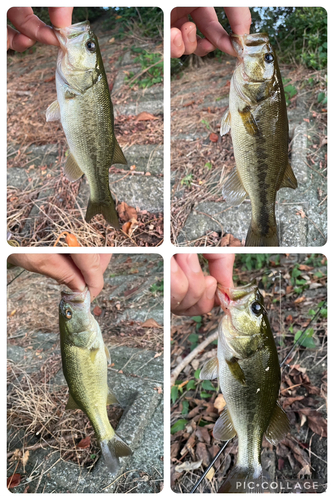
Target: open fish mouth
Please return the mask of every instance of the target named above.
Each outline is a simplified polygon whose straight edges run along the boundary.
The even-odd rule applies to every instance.
[[[67,27],[61,28],[53,28],[56,36],[62,48],[64,49],[68,40],[75,38],[90,31],[90,25],[89,21],[82,21],[84,22],[77,23]]]
[[[83,292],[75,292],[71,291],[71,292],[62,291],[61,294],[61,301],[64,303],[81,306],[80,305],[80,304],[85,305],[88,303],[90,306],[90,294],[88,288],[87,286]]]
[[[257,288],[256,280],[253,280],[251,283],[241,287],[235,288],[230,287],[226,287],[218,283],[217,286],[217,292],[218,298],[221,304],[221,306],[225,313],[229,310],[232,305],[231,302],[235,306],[235,301],[240,301],[244,298],[255,292]]]

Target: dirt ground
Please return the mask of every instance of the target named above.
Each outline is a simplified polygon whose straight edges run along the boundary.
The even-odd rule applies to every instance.
[[[318,482],[320,486],[312,492],[321,492],[326,487],[327,473],[327,269],[326,257],[320,255],[287,255],[237,255],[234,273],[234,285],[246,284],[256,277],[259,284],[277,347],[280,363],[288,356],[283,365],[279,402],[288,415],[291,431],[277,447],[272,447],[264,437],[262,445],[262,463],[270,473],[272,479],[278,481],[300,481],[307,480]],[[190,492],[218,452],[224,443],[214,440],[212,430],[224,403],[218,390],[216,381],[199,381],[199,370],[205,361],[216,356],[216,340],[200,351],[190,364],[185,367],[172,387],[171,420],[171,479],[173,492]],[[194,318],[172,316],[172,326],[171,369],[174,370],[191,351],[198,346],[217,328],[221,313],[217,307],[210,313]],[[237,437],[228,442],[224,451],[199,487],[196,492],[217,492],[219,488],[235,463],[238,450]],[[300,333],[304,329],[308,331],[306,343],[289,353]],[[204,258],[201,265],[207,270]]]
[[[27,480],[26,467],[33,476],[33,458],[36,451],[60,452],[62,460],[76,463],[91,471],[101,454],[89,420],[81,411],[65,412],[69,392],[62,377],[58,319],[58,309],[61,287],[53,280],[37,274],[24,271],[20,268],[13,268],[8,271],[8,339],[7,343],[8,353],[7,373],[8,377],[8,454],[8,477],[12,488],[22,479]],[[105,285],[102,292],[92,304],[92,312],[100,325],[104,340],[113,357],[112,351],[123,346],[140,349],[160,358],[163,354],[163,325],[159,318],[163,318],[163,260],[157,255],[116,254],[112,256],[111,261],[104,275]],[[112,426],[116,428],[123,413],[122,406],[112,405],[108,407],[108,415]],[[131,373],[131,364],[123,362],[127,367],[113,368],[113,361],[108,369],[119,373]],[[19,472],[20,478],[14,476]]]

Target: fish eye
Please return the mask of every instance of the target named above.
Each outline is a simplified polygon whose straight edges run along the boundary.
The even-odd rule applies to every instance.
[[[262,311],[262,307],[260,303],[256,301],[254,301],[251,305],[251,309],[253,313],[257,316],[259,316],[260,315]]]
[[[65,312],[65,316],[67,319],[71,319],[72,317],[72,313],[70,309],[66,309]]]
[[[88,50],[88,51],[93,53],[96,52],[96,46],[94,42],[95,41],[89,40],[86,43],[86,47]]]
[[[270,53],[266,53],[268,54],[265,54],[264,59],[266,63],[270,63],[274,60],[274,56]]]

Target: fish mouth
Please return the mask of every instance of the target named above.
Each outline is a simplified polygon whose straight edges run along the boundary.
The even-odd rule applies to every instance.
[[[88,289],[88,287],[87,286],[83,292],[75,292],[71,291],[71,292],[62,291],[61,294],[61,300],[66,303],[79,306],[81,305],[85,306],[88,303],[90,306],[90,293]]]
[[[79,23],[74,24],[67,27],[59,28],[53,27],[54,31],[57,38],[60,44],[61,48],[65,48],[68,40],[78,37],[80,35],[90,31],[90,21],[84,21]]]
[[[263,46],[263,52],[270,52],[271,48],[269,37],[267,33],[263,33],[249,34],[239,35],[232,33],[230,36],[232,45],[240,62],[245,54],[255,54],[259,52],[259,47]]]
[[[235,302],[246,297],[250,294],[255,293],[257,287],[256,280],[253,280],[252,282],[244,286],[236,288],[230,287],[226,287],[218,283],[217,286],[217,295],[220,302],[221,306],[225,313],[229,310],[232,304],[236,306]]]

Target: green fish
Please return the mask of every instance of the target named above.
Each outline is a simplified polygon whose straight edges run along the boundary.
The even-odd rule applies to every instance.
[[[104,459],[111,473],[115,473],[119,467],[119,457],[132,455],[130,447],[116,434],[109,421],[107,413],[106,405],[118,403],[117,398],[108,388],[107,381],[107,366],[110,361],[110,356],[108,350],[104,344],[100,328],[90,311],[90,294],[87,288],[84,292],[63,292],[59,307],[59,320],[61,343],[61,348],[63,372],[69,388],[69,398],[66,409],[80,409],[86,414],[90,421],[100,445]]]
[[[96,214],[102,214],[109,224],[118,229],[119,223],[114,201],[111,195],[109,184],[109,169],[113,163],[127,164],[127,162],[115,137],[113,107],[97,38],[91,29],[89,22],[85,21],[65,28],[55,28],[55,33],[60,44],[60,48],[58,54],[56,76],[57,100],[50,105],[46,112],[46,121],[60,120],[68,143],[70,152],[65,165],[65,173],[70,181],[75,181],[85,174],[88,180],[90,188],[90,197],[85,219],[88,223]]]
[[[223,115],[220,133],[223,137],[230,129],[237,168],[232,172],[223,186],[222,194],[229,205],[236,206],[242,203],[246,196],[250,197],[252,212],[251,221],[244,246],[279,246],[275,213],[276,192],[282,187],[297,188],[297,181],[288,160],[288,123],[285,96],[276,54],[271,45],[267,33],[248,35],[231,35],[232,43],[238,57],[238,63],[231,80],[229,100],[229,107]]]
[[[254,282],[243,287],[235,288],[226,288],[219,285],[217,293],[222,307],[225,312],[218,328],[218,344],[217,357],[205,363],[200,373],[200,378],[205,380],[218,379],[226,404],[213,429],[214,438],[220,440],[228,440],[238,435],[238,456],[236,464],[218,492],[251,492],[251,483],[259,483],[264,474],[261,465],[261,450],[263,435],[271,444],[277,444],[289,430],[288,418],[277,402],[280,384],[280,367],[275,343],[264,306],[263,298]]]

